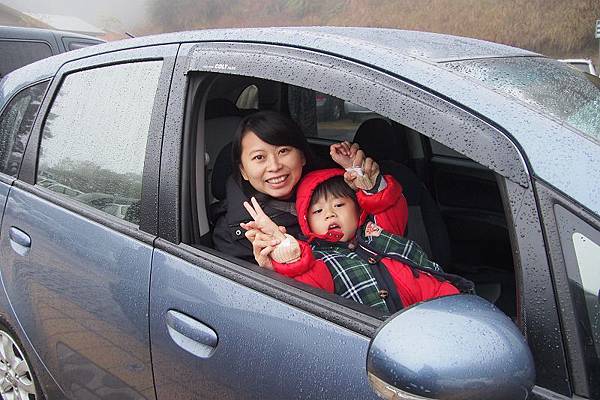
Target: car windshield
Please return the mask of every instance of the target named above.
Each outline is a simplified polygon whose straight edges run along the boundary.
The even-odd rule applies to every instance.
[[[538,57],[520,57],[470,60],[446,63],[446,65],[456,71],[474,78],[480,81],[485,85],[499,92],[521,100],[542,112],[548,114],[573,127],[600,142],[600,79],[592,75],[580,72],[566,65],[555,60]]]

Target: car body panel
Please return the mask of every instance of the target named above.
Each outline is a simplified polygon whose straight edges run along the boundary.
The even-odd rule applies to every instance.
[[[368,386],[364,365],[370,339],[298,309],[204,269],[202,263],[196,265],[156,249],[153,262],[150,311],[152,352],[158,400],[199,399],[301,399],[312,398],[347,399],[350,392],[354,398],[377,399]],[[176,310],[212,328],[218,337],[218,343],[207,358],[199,357],[178,347],[167,329],[166,315],[168,310]]]
[[[153,398],[153,392],[148,333],[147,329],[148,293],[152,255],[152,247],[97,224],[18,188],[11,191],[3,221],[0,248],[3,262],[2,279],[12,307],[29,340],[68,396],[76,399],[89,391],[96,394],[104,391],[130,395],[134,398]],[[9,229],[15,227],[31,237],[31,246],[25,255],[18,254],[9,236]]]

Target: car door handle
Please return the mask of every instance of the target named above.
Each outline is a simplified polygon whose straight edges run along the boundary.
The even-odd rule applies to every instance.
[[[9,235],[11,246],[15,252],[21,255],[25,255],[29,252],[31,245],[31,239],[29,235],[21,230],[13,226],[9,230]]]
[[[214,352],[218,343],[218,337],[215,331],[206,325],[184,314],[174,310],[169,310],[166,315],[166,322],[168,331],[171,338],[178,346],[197,357],[206,358],[210,357]]]

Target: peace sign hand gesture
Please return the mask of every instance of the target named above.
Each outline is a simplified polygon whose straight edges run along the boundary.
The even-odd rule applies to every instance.
[[[247,232],[247,237],[253,236],[253,252],[258,265],[272,269],[269,257],[281,264],[290,263],[296,261],[300,258],[301,252],[300,247],[296,239],[289,235],[283,233],[284,228],[276,225],[264,211],[256,199],[252,196],[251,203],[245,202],[243,204],[246,209],[254,220],[254,224],[251,223],[242,225],[248,227],[259,230],[259,232],[253,233]],[[274,239],[269,243],[268,238]],[[261,240],[256,240],[259,235]],[[279,243],[274,246],[273,243]],[[260,245],[267,244],[263,246]]]

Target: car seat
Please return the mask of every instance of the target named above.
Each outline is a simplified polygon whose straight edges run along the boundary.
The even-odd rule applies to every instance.
[[[433,260],[437,262],[448,272],[457,273],[475,282],[477,291],[479,295],[495,303],[509,315],[514,314],[514,300],[515,294],[514,275],[507,271],[485,266],[471,266],[457,265],[452,262],[451,246],[447,229],[438,205],[424,184],[414,172],[400,161],[405,162],[408,158],[408,142],[402,127],[395,129],[387,120],[380,118],[373,118],[363,122],[357,130],[354,139],[367,154],[378,162],[383,173],[392,175],[402,186],[408,205],[408,221],[405,235],[419,244]]]

